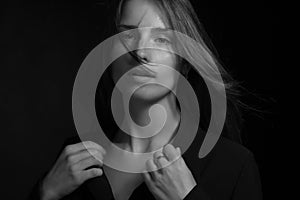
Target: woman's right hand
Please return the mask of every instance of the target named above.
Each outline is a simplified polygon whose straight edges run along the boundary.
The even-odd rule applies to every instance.
[[[41,194],[42,200],[57,200],[63,197],[72,192],[77,188],[85,181],[89,179],[95,177],[100,176],[104,173],[100,167],[104,166],[103,165],[103,159],[106,152],[103,147],[91,141],[86,141],[66,146],[53,167],[50,171],[46,176],[42,182],[41,189]],[[95,168],[86,169],[92,166],[98,166]]]

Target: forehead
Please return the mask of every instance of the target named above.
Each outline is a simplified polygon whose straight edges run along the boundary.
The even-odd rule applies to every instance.
[[[133,25],[131,26],[142,27],[150,27],[163,28],[167,28],[167,26],[163,19],[162,15],[158,7],[150,0],[127,0],[123,6],[122,12],[120,20],[120,24]]]

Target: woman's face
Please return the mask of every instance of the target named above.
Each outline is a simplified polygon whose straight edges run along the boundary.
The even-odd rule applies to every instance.
[[[172,38],[172,31],[169,30],[167,25],[163,22],[161,13],[157,7],[151,1],[145,0],[130,0],[125,2],[118,27],[120,32],[125,31],[127,32],[123,34],[121,32],[121,40],[116,41],[113,45],[112,53],[123,53],[128,52],[129,49],[138,49],[134,52],[142,59],[146,62],[142,64],[136,60],[133,56],[128,53],[125,54],[115,61],[112,66],[112,77],[115,83],[116,83],[123,74],[129,70],[131,71],[125,75],[128,81],[128,85],[126,87],[129,91],[144,83],[148,83],[135,91],[134,96],[146,100],[153,100],[161,98],[170,92],[170,89],[175,89],[177,82],[177,74],[175,71],[177,64],[177,56],[169,51],[173,51]],[[166,86],[167,87],[162,86],[161,83]],[[135,28],[142,28],[133,30]]]

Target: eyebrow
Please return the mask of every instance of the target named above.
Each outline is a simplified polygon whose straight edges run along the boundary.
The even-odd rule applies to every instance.
[[[134,25],[130,25],[121,24],[117,25],[118,30],[119,29],[122,28],[128,30],[138,28],[138,27]]]
[[[118,30],[119,29],[123,29],[127,30],[139,28],[138,26],[132,25],[121,24],[117,25]],[[157,27],[155,28],[151,28],[151,31],[160,33],[169,32],[172,30],[169,28],[163,28]]]

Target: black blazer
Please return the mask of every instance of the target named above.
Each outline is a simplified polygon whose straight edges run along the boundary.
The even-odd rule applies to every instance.
[[[203,140],[202,135],[198,133],[195,139],[189,148],[182,156],[193,175],[197,183],[197,184],[185,198],[185,200],[258,200],[262,199],[261,183],[258,169],[253,154],[244,147],[221,136],[213,149],[207,156],[201,159],[198,158],[198,153]],[[102,176],[90,179],[84,183],[72,193],[61,199],[63,200],[114,200],[112,191],[106,176],[103,174]],[[128,200],[137,200],[141,199],[146,200],[156,200],[143,182],[134,191]],[[35,186],[28,199],[35,200],[40,199],[39,192],[40,183],[43,177],[42,176]],[[79,136],[68,140],[64,145],[80,142]]]

